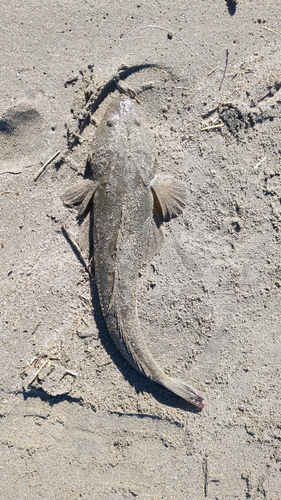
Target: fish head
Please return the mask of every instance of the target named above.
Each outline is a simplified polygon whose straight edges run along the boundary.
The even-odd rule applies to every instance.
[[[103,117],[97,129],[92,148],[92,152],[90,159],[93,174],[102,185],[108,182],[109,176],[113,175],[121,181],[122,177],[124,182],[133,184],[134,179],[138,179],[148,188],[156,170],[155,157],[155,145],[151,132],[142,122],[141,107],[126,95],[122,94],[112,101],[107,108]]]
[[[106,126],[110,128],[113,127],[116,133],[120,128],[123,133],[125,127],[128,128],[128,124],[132,127],[133,123],[136,126],[140,126],[140,120],[135,108],[135,104],[127,95],[123,94],[115,99],[108,107],[104,116],[104,120],[106,124]]]

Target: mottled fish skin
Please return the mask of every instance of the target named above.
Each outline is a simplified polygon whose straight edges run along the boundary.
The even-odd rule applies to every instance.
[[[179,380],[169,377],[157,364],[149,351],[141,333],[137,312],[136,291],[140,268],[160,250],[163,239],[161,222],[176,216],[181,212],[184,205],[185,189],[179,181],[157,178],[156,173],[155,148],[153,139],[149,130],[143,126],[139,112],[135,109],[139,106],[127,96],[121,95],[109,105],[95,135],[90,158],[93,180],[80,181],[76,187],[67,191],[63,200],[69,204],[82,201],[82,213],[91,196],[93,199],[94,271],[102,311],[111,337],[125,358],[136,370],[180,396],[200,409],[205,406],[202,395]]]

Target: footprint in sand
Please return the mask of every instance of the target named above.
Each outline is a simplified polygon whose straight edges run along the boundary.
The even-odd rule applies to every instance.
[[[0,174],[8,172],[13,173],[20,173],[23,169],[35,164],[38,162],[38,154],[42,148],[42,143],[43,139],[42,134],[42,117],[35,108],[27,104],[21,104],[15,107],[7,109],[0,119]]]

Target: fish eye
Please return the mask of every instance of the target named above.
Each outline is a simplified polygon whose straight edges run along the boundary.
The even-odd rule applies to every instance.
[[[109,127],[113,127],[114,123],[111,119],[108,119],[107,122],[107,126]]]

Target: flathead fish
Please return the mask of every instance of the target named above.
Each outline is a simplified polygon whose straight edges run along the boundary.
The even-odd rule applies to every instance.
[[[139,105],[125,95],[121,95],[109,105],[101,122],[97,128],[89,158],[92,172],[92,178],[79,181],[65,192],[63,199],[69,205],[80,204],[80,216],[92,200],[93,205],[94,273],[102,311],[108,330],[114,342],[125,358],[136,370],[201,409],[205,406],[202,395],[180,380],[170,377],[159,367],[149,350],[142,335],[138,317],[136,295],[139,271],[160,249],[163,241],[162,222],[170,219],[180,214],[185,204],[186,191],[183,183],[156,175],[155,145],[150,130],[143,125],[139,110]]]

